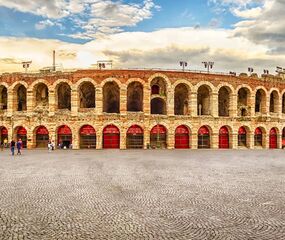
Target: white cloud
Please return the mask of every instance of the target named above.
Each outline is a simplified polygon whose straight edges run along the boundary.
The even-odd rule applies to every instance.
[[[178,63],[181,59],[188,61],[192,69],[203,69],[201,62],[205,60],[215,61],[215,71],[235,71],[242,72],[246,71],[247,67],[251,66],[260,72],[265,68],[273,71],[274,67],[279,63],[285,65],[285,57],[282,55],[269,55],[267,46],[260,44],[255,44],[243,37],[232,37],[231,30],[214,29],[175,28],[177,29],[165,29],[148,33],[142,32],[126,32],[115,34],[83,44],[73,44],[52,40],[25,39],[9,38],[0,38],[0,51],[5,58],[0,59],[0,72],[9,71],[23,71],[21,66],[14,63],[23,60],[33,60],[32,71],[51,64],[52,60],[52,50],[56,49],[57,55],[57,62],[63,64],[65,68],[88,68],[98,60],[107,59],[114,60],[114,68],[126,68],[130,67],[139,68],[149,67],[172,68],[179,68]]]

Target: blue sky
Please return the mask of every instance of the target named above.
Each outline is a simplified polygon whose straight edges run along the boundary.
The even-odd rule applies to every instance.
[[[205,0],[199,0],[191,1],[179,0],[175,1],[171,0],[157,0],[153,2],[159,7],[153,10],[153,16],[137,23],[136,26],[124,26],[121,28],[125,31],[141,31],[148,32],[164,28],[173,28],[198,26],[203,27],[214,27],[231,28],[239,19],[230,12],[229,11],[217,12],[214,5]],[[68,18],[63,18],[58,25],[48,26],[42,29],[37,29],[36,27],[37,23],[48,19],[48,17],[36,15],[30,12],[22,12],[12,8],[0,7],[0,35],[3,36],[28,37],[51,39],[57,39],[69,42],[83,43],[89,40],[69,37],[68,35],[73,34],[81,30],[81,29],[73,24],[73,21]],[[136,3],[141,4],[143,1],[125,1],[126,4]]]
[[[195,70],[204,70],[201,61],[215,61],[214,71],[221,72],[235,71],[240,72],[247,71],[248,67],[253,67],[255,71],[261,73],[265,69],[275,72],[276,65],[285,67],[285,0],[50,0],[46,1],[32,0],[0,0],[0,72],[22,70],[20,63],[24,60],[32,60],[31,69],[36,70],[49,65],[53,49],[57,51],[57,61],[65,68],[88,68],[101,59],[113,60],[114,68],[168,68],[175,69],[179,68],[179,60],[188,61],[188,69]]]

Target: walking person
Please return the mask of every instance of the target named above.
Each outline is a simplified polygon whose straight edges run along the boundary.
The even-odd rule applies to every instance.
[[[15,142],[13,138],[10,144],[10,145],[12,156],[14,156],[15,146]]]
[[[16,144],[17,150],[17,155],[21,155],[22,143],[21,139],[20,138]]]

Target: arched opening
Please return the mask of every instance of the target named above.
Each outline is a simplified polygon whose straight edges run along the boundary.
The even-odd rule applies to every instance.
[[[151,94],[154,95],[161,93],[160,92],[160,90],[159,85],[154,84],[153,86],[152,84],[151,90]]]
[[[94,128],[92,126],[88,125],[85,125],[80,128],[80,149],[96,149],[96,132]]]
[[[108,82],[104,85],[103,90],[103,112],[108,113],[120,113],[120,90],[118,85],[114,82]]]
[[[189,94],[188,87],[184,84],[178,84],[175,89],[175,103],[174,109],[175,115],[188,115],[189,113]]]
[[[256,93],[255,100],[255,113],[264,113],[262,114],[266,113],[266,94],[264,90],[260,89],[258,89]]]
[[[34,107],[37,107],[41,109],[43,108],[47,108],[49,103],[49,95],[48,88],[44,83],[40,83],[36,85],[34,89]]]
[[[282,150],[285,146],[285,128],[283,128],[282,133]]]
[[[282,113],[285,114],[285,92],[282,97]]]
[[[208,86],[207,86],[204,85],[199,87],[197,97],[197,109],[198,115],[210,115],[211,113],[211,101],[210,90]]]
[[[15,108],[18,111],[26,111],[27,109],[27,91],[25,86],[20,84],[15,88],[16,94],[16,101],[14,103]]]
[[[22,147],[25,148],[27,147],[27,130],[23,127],[21,126],[17,128],[16,131],[16,137],[17,139],[15,140],[19,141],[22,141]]]
[[[127,111],[132,112],[142,112],[143,110],[143,85],[139,82],[133,82],[128,85],[127,94]]]
[[[190,147],[190,143],[189,138],[190,134],[188,128],[186,126],[182,125],[180,126],[178,126],[175,131],[175,148],[178,149],[189,149]]]
[[[0,133],[1,133],[0,137],[1,137],[0,141],[1,145],[5,144],[4,145],[8,144],[8,131],[6,127],[1,126],[0,129]],[[6,145],[5,147],[7,147]]]
[[[71,90],[70,86],[66,83],[60,83],[57,89],[57,103],[58,109],[66,109],[71,110]]]
[[[278,147],[278,137],[277,133],[276,128],[272,128],[270,131],[269,142],[269,148],[272,149],[277,149]]]
[[[71,148],[72,144],[72,132],[70,128],[66,125],[64,125],[59,127],[57,133],[58,137],[58,141],[57,141],[59,148]]]
[[[238,112],[239,116],[249,116],[250,114],[249,107],[249,103],[250,91],[246,88],[240,88],[238,92]]]
[[[211,146],[210,132],[208,127],[207,126],[203,126],[199,129],[198,134],[198,149],[209,149]]]
[[[223,87],[221,88],[220,89],[218,95],[219,112],[219,116],[228,117],[230,114],[230,92],[227,87]]]
[[[39,126],[36,130],[36,148],[47,148],[49,140],[49,133],[46,127],[44,126]]]
[[[224,126],[220,128],[219,133],[219,148],[222,149],[228,149],[230,148],[229,135],[229,131],[227,127],[225,126]]]
[[[7,88],[4,86],[0,86],[0,110],[5,110],[7,109],[8,95]]]
[[[167,147],[167,129],[162,125],[157,125],[152,128],[150,136],[150,144],[151,148],[157,148],[166,149]]]
[[[142,149],[144,145],[144,134],[143,130],[140,126],[136,125],[134,125],[130,127],[127,132],[127,149]]]
[[[247,131],[245,127],[240,127],[238,131],[238,146],[241,147],[247,147]]]
[[[277,91],[274,90],[270,95],[270,112],[273,113],[277,113],[278,111],[278,99],[279,97]]]
[[[157,97],[158,98],[153,98],[151,101],[151,114],[167,115],[166,114],[166,104],[164,99]]]
[[[95,108],[95,89],[94,85],[90,82],[84,82],[84,83],[80,85],[79,90],[79,104],[80,108],[87,109],[91,108]]]
[[[103,131],[103,148],[106,149],[119,149],[120,147],[120,132],[118,128],[116,126],[112,125],[109,125],[105,127]]]
[[[254,146],[257,147],[262,147],[263,145],[263,133],[261,128],[256,128],[255,132],[254,133]]]

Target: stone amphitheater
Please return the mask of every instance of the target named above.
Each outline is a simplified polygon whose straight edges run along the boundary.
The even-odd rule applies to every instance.
[[[205,148],[220,149],[258,148],[271,149],[282,148],[285,137],[285,77],[281,73],[275,76],[267,74],[262,76],[242,74],[238,76],[227,74],[197,73],[193,72],[151,70],[76,70],[78,71],[25,74],[21,73],[9,73],[0,75],[0,120],[1,142],[8,141],[21,138],[26,148],[45,148],[49,140],[54,142],[58,147],[78,149],[83,148],[105,149],[112,148],[128,149],[135,148],[165,148],[169,149],[180,148],[192,149]]]

